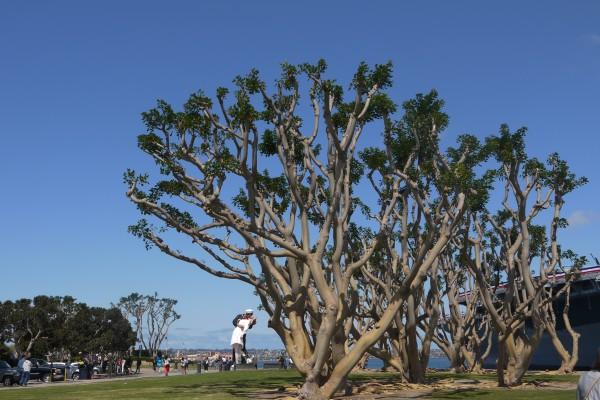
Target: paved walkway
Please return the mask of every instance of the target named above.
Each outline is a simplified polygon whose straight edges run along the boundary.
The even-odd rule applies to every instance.
[[[140,374],[125,375],[115,376],[111,378],[104,374],[99,376],[95,374],[95,378],[74,381],[72,380],[62,381],[57,381],[50,383],[46,383],[35,380],[31,380],[28,384],[27,388],[35,388],[62,385],[85,384],[89,384],[120,380],[140,379],[149,378],[158,378],[162,377],[167,378],[164,374],[160,374],[150,369],[143,369]],[[25,387],[21,387],[17,385],[6,387],[0,386],[0,391],[13,389],[18,390],[22,390],[26,389]],[[181,370],[171,370],[168,376],[179,376],[184,375]],[[202,370],[201,374],[211,373],[218,373],[219,371],[215,369],[210,369],[207,371]],[[189,370],[187,375],[196,375],[198,374],[195,369],[193,371]]]

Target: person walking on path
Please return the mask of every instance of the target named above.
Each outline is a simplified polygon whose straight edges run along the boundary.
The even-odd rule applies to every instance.
[[[598,348],[596,353],[596,357],[593,365],[590,371],[583,374],[579,380],[577,388],[577,400],[600,400],[600,348]]]
[[[141,358],[139,357],[138,356],[136,363],[136,369],[135,373],[138,374],[140,373],[140,369],[142,362]]]
[[[166,376],[170,375],[169,374],[170,368],[170,361],[168,356],[166,356],[164,361],[165,375]]]
[[[23,363],[23,371],[21,374],[19,385],[22,386],[27,386],[30,376],[32,365],[31,361],[29,359],[29,355],[27,354]]]
[[[161,356],[159,354],[156,359],[156,365],[159,374],[162,374],[163,362],[163,360]]]

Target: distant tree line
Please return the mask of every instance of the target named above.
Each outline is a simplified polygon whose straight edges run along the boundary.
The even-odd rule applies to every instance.
[[[10,352],[20,353],[26,351],[40,357],[51,355],[56,359],[75,357],[80,353],[87,353],[125,351],[135,344],[135,334],[129,322],[116,307],[105,308],[89,306],[70,296],[50,296],[40,295],[32,299],[24,298],[13,301],[9,300],[0,303],[0,358],[8,358]]]

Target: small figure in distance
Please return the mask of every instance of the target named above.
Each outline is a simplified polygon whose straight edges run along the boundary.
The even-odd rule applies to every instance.
[[[592,366],[591,370],[583,374],[579,380],[577,388],[577,400],[600,400],[600,349],[598,347],[595,360]]]
[[[138,374],[140,373],[140,369],[142,362],[141,357],[140,359],[139,355],[136,361],[136,369],[135,373]]]
[[[169,375],[170,367],[170,360],[168,355],[166,355],[164,359],[164,364],[165,376],[167,376]]]
[[[156,359],[156,366],[158,370],[158,372],[161,376],[163,369],[163,360],[160,354],[159,354]]]
[[[188,365],[188,361],[187,356],[182,356],[181,359],[181,364],[184,376],[185,375],[187,375]]]

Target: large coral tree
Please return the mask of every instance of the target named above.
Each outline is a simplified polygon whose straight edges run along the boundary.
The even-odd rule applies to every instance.
[[[394,110],[394,104],[381,91],[391,85],[391,67],[388,63],[371,68],[361,63],[351,83],[352,98],[347,102],[343,89],[335,81],[323,79],[326,64],[322,61],[314,65],[282,65],[282,75],[271,92],[256,70],[235,80],[235,90],[230,101],[228,88],[218,88],[215,102],[201,93],[193,94],[178,113],[164,101],[142,115],[148,131],[138,137],[139,147],[155,160],[164,178],[151,181],[148,175],[128,171],[124,176],[129,187],[127,194],[143,213],[159,221],[160,226],[145,218],[130,228],[131,232],[162,251],[218,277],[243,281],[253,286],[270,318],[269,325],[280,337],[305,380],[300,396],[307,398],[328,398],[344,383],[345,377],[366,350],[383,332],[388,322],[384,319],[346,352],[345,337],[354,289],[352,278],[367,261],[386,231],[398,198],[398,182],[392,185],[392,195],[384,203],[376,204],[369,221],[375,234],[359,258],[349,257],[349,232],[358,207],[369,208],[356,197],[355,186],[361,175],[362,166],[355,157],[359,138],[367,127]],[[184,235],[214,261],[206,262],[192,252],[180,252],[168,239],[168,229]],[[310,111],[300,109],[300,86],[303,82],[309,85],[305,99]],[[386,317],[391,320],[397,299]],[[308,125],[301,117],[310,114]]]
[[[488,211],[474,212],[469,215],[469,224],[465,231],[473,233],[465,241],[464,261],[474,275],[480,291],[482,304],[489,316],[495,330],[499,353],[497,364],[498,384],[511,386],[520,384],[545,331],[554,329],[555,321],[552,311],[552,302],[569,290],[570,284],[576,277],[576,268],[567,272],[564,285],[558,290],[548,290],[565,259],[570,258],[576,267],[580,266],[586,261],[569,252],[562,251],[558,237],[559,230],[567,225],[561,214],[567,195],[587,182],[586,178],[578,177],[571,171],[567,163],[554,153],[543,163],[527,154],[525,143],[525,127],[512,132],[502,124],[499,134],[486,139],[487,146],[497,163],[497,174],[503,184],[503,195],[500,209],[495,213]],[[500,293],[486,278],[492,271],[497,271],[507,280]],[[561,354],[565,363],[569,364],[568,355]],[[574,347],[576,351],[576,334],[572,331]],[[544,226],[535,221],[547,222]]]
[[[217,277],[242,281],[253,286],[269,318],[269,326],[278,334],[305,381],[298,395],[303,399],[330,398],[338,388],[348,389],[346,376],[365,354],[383,335],[403,304],[414,301],[437,257],[444,248],[465,211],[474,189],[472,151],[479,147],[472,137],[463,137],[461,145],[446,157],[439,156],[439,134],[448,122],[435,92],[405,103],[405,116],[395,123],[392,118],[397,107],[383,91],[391,85],[391,64],[370,67],[360,64],[350,84],[350,99],[335,81],[324,79],[325,61],[312,65],[282,65],[282,75],[270,89],[255,70],[245,76],[236,78],[232,100],[227,89],[218,88],[215,102],[201,93],[193,94],[179,113],[164,101],[142,115],[148,131],[138,137],[139,147],[154,159],[163,177],[157,180],[130,170],[125,175],[129,197],[147,217],[130,227],[131,232],[170,256],[192,264]],[[356,309],[364,295],[362,282],[372,280],[379,287],[378,277],[369,273],[368,264],[383,248],[393,252],[394,264],[378,264],[377,269],[393,268],[400,273],[386,291],[385,306],[370,323],[358,324]],[[193,251],[178,251],[169,232],[173,230],[188,238],[213,262],[206,262]],[[361,158],[357,157],[360,138],[367,130],[372,143],[378,143],[376,132],[384,128],[384,148],[367,150]],[[359,195],[357,188],[365,182],[372,184],[369,196]],[[416,228],[409,228],[409,207],[416,207]],[[300,95],[301,84],[309,86],[303,104]],[[376,170],[379,182],[372,180]]]
[[[473,135],[460,135],[457,146],[442,152],[440,144],[441,135],[448,125],[449,117],[443,110],[444,102],[434,90],[426,94],[420,94],[403,104],[404,114],[397,122],[385,119],[386,128],[382,147],[370,147],[361,152],[368,169],[367,175],[374,191],[383,203],[391,191],[390,184],[397,177],[401,180],[400,198],[396,205],[396,219],[390,229],[391,234],[381,241],[379,248],[361,270],[364,287],[360,312],[377,322],[389,309],[388,302],[393,299],[396,288],[411,282],[402,293],[402,304],[382,339],[368,351],[400,372],[411,382],[424,382],[431,344],[440,321],[442,295],[438,283],[438,274],[440,258],[459,228],[466,210],[479,208],[487,197],[487,191],[492,177],[488,174],[479,175],[477,167],[488,157],[480,142]],[[360,333],[355,329],[354,334],[359,337]],[[416,280],[409,279],[414,275],[418,276]]]

